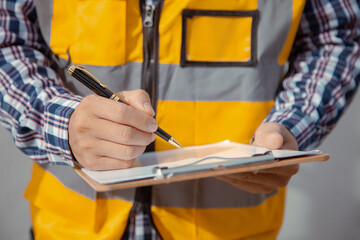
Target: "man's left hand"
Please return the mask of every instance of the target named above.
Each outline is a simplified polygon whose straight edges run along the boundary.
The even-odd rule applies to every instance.
[[[297,173],[299,169],[299,164],[294,165],[268,169],[260,171],[256,173],[252,172],[241,173],[228,175],[220,176],[218,178],[231,184],[243,190],[253,193],[269,193],[279,188],[286,186],[293,175]],[[285,127],[277,123],[266,123],[259,126],[254,135],[253,145],[267,148],[271,150],[277,149],[298,150],[298,145],[296,140],[290,131]]]

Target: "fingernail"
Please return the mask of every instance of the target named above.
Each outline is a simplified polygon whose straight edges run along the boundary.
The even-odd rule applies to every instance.
[[[144,110],[147,112],[152,114],[152,117],[155,113],[150,103],[149,102],[145,102],[144,105]]]
[[[154,132],[157,130],[158,126],[157,121],[154,119],[153,118],[150,122],[149,127],[149,131]]]

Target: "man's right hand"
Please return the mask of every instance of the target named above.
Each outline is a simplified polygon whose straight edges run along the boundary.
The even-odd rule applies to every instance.
[[[121,92],[117,94],[128,105],[95,95],[91,95],[84,98],[72,114],[69,121],[69,144],[73,154],[78,162],[86,168],[93,170],[105,170],[127,168],[131,166],[136,157],[140,156],[145,150],[146,146],[156,139],[154,133],[158,127],[156,120],[153,117],[155,113],[151,105],[149,96],[144,90],[136,90],[135,91]]]

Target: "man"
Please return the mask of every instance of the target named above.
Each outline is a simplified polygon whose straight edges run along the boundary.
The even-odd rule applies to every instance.
[[[17,146],[34,161],[33,175],[25,194],[30,204],[35,239],[147,239],[151,238],[176,239],[275,239],[281,225],[284,204],[285,186],[298,169],[297,165],[258,172],[232,175],[143,188],[96,193],[72,171],[75,163],[96,170],[127,168],[146,150],[163,150],[169,146],[160,139],[155,139],[154,132],[159,124],[185,146],[211,143],[227,139],[243,143],[250,143],[272,149],[307,149],[318,145],[334,126],[355,93],[359,80],[359,3],[354,0],[330,1],[265,1],[202,1],[192,0],[152,1],[110,1],[32,0],[6,1],[1,2],[1,117],[3,125],[11,131]],[[118,94],[129,106],[90,94],[88,89],[64,74],[70,62],[83,65],[107,84],[110,89],[124,90]]]

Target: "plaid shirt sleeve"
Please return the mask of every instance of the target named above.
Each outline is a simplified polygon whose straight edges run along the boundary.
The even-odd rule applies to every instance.
[[[298,142],[300,150],[313,148],[319,145],[327,134],[332,130],[342,114],[353,98],[360,80],[360,50],[359,46],[360,38],[360,4],[358,0],[314,0],[307,1],[289,61],[289,70],[283,82],[273,108],[264,122],[277,122],[287,127],[293,134]]]
[[[0,105],[0,122],[5,128],[9,129],[14,139],[16,146],[32,159],[37,162],[44,163],[64,164],[73,166],[72,156],[68,144],[68,123],[70,115],[81,100],[80,96],[75,96],[63,87],[61,80],[51,67],[50,61],[47,57],[49,50],[40,33],[34,4],[32,0],[24,0],[12,1],[0,0]]]

